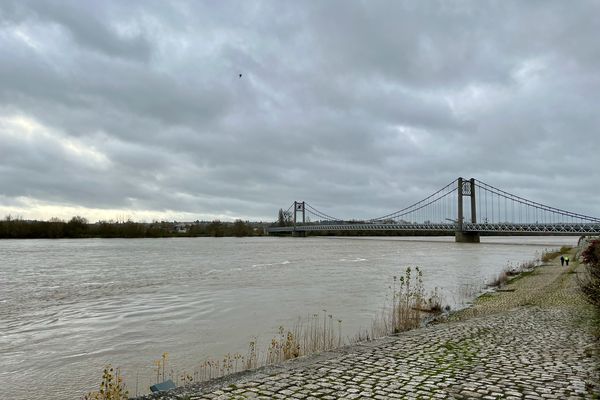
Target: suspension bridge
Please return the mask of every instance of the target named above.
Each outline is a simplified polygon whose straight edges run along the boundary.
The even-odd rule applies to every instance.
[[[308,232],[365,231],[404,231],[404,234],[417,235],[433,234],[442,235],[454,235],[457,242],[479,243],[480,236],[509,235],[571,235],[575,236],[600,235],[600,218],[580,214],[541,204],[507,192],[479,180],[458,178],[424,199],[392,213],[366,220],[345,220],[337,218],[323,212],[303,201],[296,201],[283,213],[286,221],[279,221],[280,226],[274,226],[267,229],[270,234],[291,234],[295,236],[305,236]]]

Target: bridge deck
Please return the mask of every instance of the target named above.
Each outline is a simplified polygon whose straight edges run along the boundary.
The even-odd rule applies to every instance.
[[[572,235],[576,236],[587,235],[600,235],[600,223],[570,223],[548,224],[529,223],[525,224],[513,223],[464,223],[462,232],[468,232],[479,233],[489,235],[523,234],[544,235]],[[370,223],[340,223],[338,224],[308,224],[284,227],[271,227],[267,229],[269,233],[313,232],[324,231],[401,231],[449,233],[458,231],[456,224],[447,224],[443,223],[435,224],[392,224]]]

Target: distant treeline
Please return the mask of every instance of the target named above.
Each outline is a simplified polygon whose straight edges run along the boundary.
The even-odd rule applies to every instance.
[[[105,238],[148,238],[171,237],[189,237],[210,236],[215,237],[234,236],[238,237],[251,236],[259,236],[264,234],[264,229],[268,224],[238,220],[234,222],[223,222],[218,220],[207,222],[196,221],[191,223],[162,222],[143,223],[128,221],[102,221],[95,223],[90,223],[84,218],[77,216],[67,222],[56,218],[46,221],[37,221],[16,219],[9,216],[0,221],[0,238],[8,239],[27,238],[90,238],[94,237]]]

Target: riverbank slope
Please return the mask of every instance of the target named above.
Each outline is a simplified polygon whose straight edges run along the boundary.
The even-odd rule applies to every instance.
[[[577,287],[577,274],[581,269],[577,262],[563,268],[556,259],[514,280],[507,287],[508,291],[497,292],[480,297],[472,307],[452,314],[447,322],[374,341],[288,362],[278,366],[268,367],[165,393],[144,397],[150,399],[331,399],[450,398],[463,399],[478,398],[537,399],[598,398],[599,386],[597,339],[598,322],[593,308],[584,301]]]

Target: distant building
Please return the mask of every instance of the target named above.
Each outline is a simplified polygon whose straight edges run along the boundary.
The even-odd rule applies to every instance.
[[[189,226],[187,224],[183,223],[176,223],[173,228],[174,232],[179,233],[187,233],[188,231]]]

